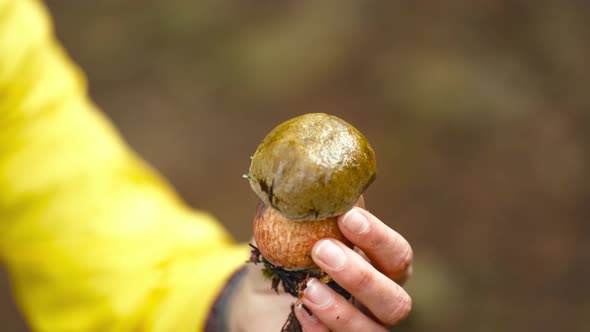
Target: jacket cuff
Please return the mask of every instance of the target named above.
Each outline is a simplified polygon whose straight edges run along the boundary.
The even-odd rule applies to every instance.
[[[227,317],[226,313],[229,300],[234,291],[239,285],[241,280],[246,274],[246,267],[242,267],[233,274],[217,297],[210,311],[205,324],[204,332],[225,332],[227,329]]]

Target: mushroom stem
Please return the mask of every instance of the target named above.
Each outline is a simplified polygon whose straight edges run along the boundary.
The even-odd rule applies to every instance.
[[[267,206],[261,201],[259,201],[254,218],[254,237],[258,248],[263,257],[275,266],[279,266],[287,270],[302,270],[312,268],[316,266],[311,257],[311,250],[315,243],[321,239],[326,238],[334,238],[350,246],[352,245],[349,240],[345,238],[339,229],[336,216],[317,221],[294,221],[289,219],[276,210]],[[355,205],[362,207],[366,206],[362,194]]]

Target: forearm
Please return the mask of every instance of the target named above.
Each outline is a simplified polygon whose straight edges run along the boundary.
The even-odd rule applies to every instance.
[[[99,112],[87,96],[84,77],[55,40],[46,11],[37,0],[0,1],[0,188],[0,260],[8,267],[19,304],[34,329],[44,331],[130,331],[193,331],[202,328],[211,303],[227,278],[240,266],[247,256],[247,247],[234,245],[228,235],[216,221],[206,214],[190,210],[158,175],[128,149],[107,119]]]

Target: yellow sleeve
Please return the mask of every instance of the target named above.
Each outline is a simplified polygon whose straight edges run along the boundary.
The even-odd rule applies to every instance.
[[[219,224],[209,215],[188,209],[160,177],[126,147],[110,124],[89,100],[83,74],[71,62],[54,37],[50,20],[43,5],[34,0],[0,0],[0,260],[8,269],[18,303],[33,330],[41,331],[201,331],[213,300],[227,279],[247,258],[247,246],[234,244]]]

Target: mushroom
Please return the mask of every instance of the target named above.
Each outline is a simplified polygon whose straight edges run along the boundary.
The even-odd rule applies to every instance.
[[[251,260],[255,263],[264,262],[264,274],[271,277],[273,289],[278,292],[279,283],[291,295],[298,296],[308,277],[318,277],[347,298],[351,296],[316,266],[311,257],[311,248],[321,238],[335,238],[350,246],[350,242],[342,235],[337,224],[337,217],[356,205],[364,207],[363,191],[374,181],[376,174],[376,163],[374,151],[364,136],[354,127],[338,117],[322,113],[312,113],[296,117],[278,125],[261,142],[252,158],[249,172],[245,176],[249,181],[251,187],[260,199],[254,218],[254,238],[256,243]],[[299,331],[293,311],[282,331]]]

